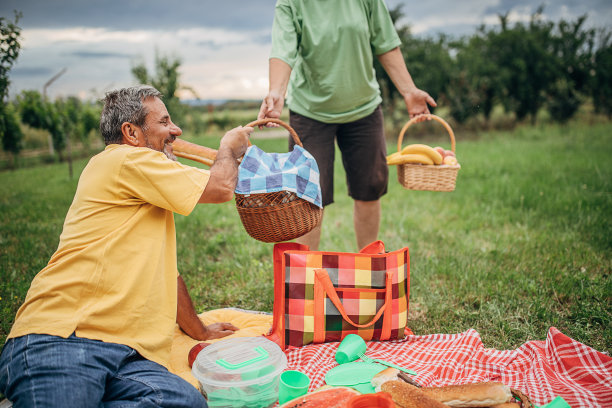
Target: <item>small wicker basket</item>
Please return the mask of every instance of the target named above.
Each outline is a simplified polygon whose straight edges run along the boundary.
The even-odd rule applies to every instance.
[[[405,189],[447,192],[454,191],[458,172],[461,167],[459,164],[455,165],[433,165],[413,164],[410,163],[397,165],[398,179],[401,184]],[[436,121],[442,124],[449,134],[451,142],[451,150],[455,153],[455,140],[454,133],[448,123],[438,116],[429,114],[427,117]],[[398,139],[398,151],[401,151],[403,137],[407,129],[412,125],[422,120],[422,116],[414,118],[407,122],[401,130]]]
[[[235,194],[236,207],[245,230],[251,237],[262,242],[273,243],[287,241],[297,238],[309,232],[317,226],[321,221],[323,209],[299,197],[295,193],[287,191],[250,194]],[[268,118],[252,122],[245,126],[254,127],[264,125],[270,122],[278,124],[286,128],[289,132],[296,144],[302,147],[302,143],[294,129],[284,122],[278,119]]]

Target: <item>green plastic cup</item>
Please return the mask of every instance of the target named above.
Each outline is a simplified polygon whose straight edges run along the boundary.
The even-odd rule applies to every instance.
[[[355,334],[348,334],[341,342],[335,355],[335,359],[338,364],[342,364],[354,361],[358,359],[360,353],[365,353],[366,349],[366,343],[359,335]]]
[[[292,370],[288,370],[281,373],[279,384],[279,405],[306,394],[310,384],[310,380],[308,376],[300,371]]]

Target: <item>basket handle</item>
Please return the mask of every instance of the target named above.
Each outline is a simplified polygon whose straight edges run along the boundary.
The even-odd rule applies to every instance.
[[[428,119],[432,119],[442,124],[449,134],[451,142],[451,150],[455,153],[455,139],[453,130],[450,126],[445,120],[438,116],[431,114],[422,115],[416,116],[409,120],[403,127],[400,132],[398,139],[398,147],[397,152],[401,151],[403,137],[406,131],[409,127],[415,123],[423,121],[423,117]]]
[[[286,123],[279,119],[271,118],[266,118],[264,119],[256,120],[246,125],[246,126],[250,127],[254,127],[264,125],[268,123],[275,123],[282,126],[288,130],[295,143],[301,147],[303,147],[302,143],[299,137],[293,128]],[[249,139],[249,146],[251,143]]]

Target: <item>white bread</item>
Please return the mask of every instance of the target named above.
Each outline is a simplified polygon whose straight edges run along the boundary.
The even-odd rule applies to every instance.
[[[381,391],[389,393],[397,407],[403,408],[448,408],[447,406],[426,395],[425,393],[421,392],[421,389],[404,382],[403,381],[391,380],[392,381],[387,381],[381,385]]]
[[[199,162],[209,166],[213,164],[216,159],[217,154],[217,150],[202,146],[177,138],[172,144],[173,153],[177,156]]]
[[[487,407],[508,402],[512,399],[512,394],[509,387],[500,382],[484,382],[459,385],[452,385],[441,387],[428,387],[420,389],[423,393],[440,402],[452,407]]]
[[[399,380],[398,373],[399,375],[399,370],[395,368],[390,367],[376,374],[371,380],[371,384],[375,389],[376,392],[380,392],[382,384],[388,381]]]

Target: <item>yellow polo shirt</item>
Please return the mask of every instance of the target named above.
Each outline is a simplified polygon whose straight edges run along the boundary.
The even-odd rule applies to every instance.
[[[18,311],[9,338],[35,333],[55,335],[66,338],[74,332],[79,337],[127,345],[135,349],[143,356],[164,366],[168,365],[177,309],[177,283],[176,238],[173,212],[187,215],[193,210],[209,179],[209,171],[183,165],[167,159],[163,153],[147,148],[113,144],[92,158],[81,174],[73,202],[66,216],[58,248],[47,265],[33,280],[25,301]]]

